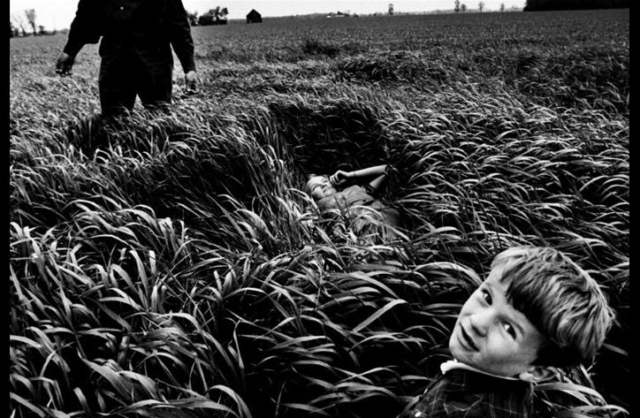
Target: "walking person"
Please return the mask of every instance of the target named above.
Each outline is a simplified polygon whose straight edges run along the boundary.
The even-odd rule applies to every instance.
[[[138,96],[145,108],[167,108],[171,102],[172,90],[173,59],[172,48],[179,60],[185,75],[185,85],[190,90],[195,90],[197,81],[193,41],[187,14],[181,0],[80,0],[68,34],[67,42],[56,64],[56,72],[62,75],[69,74],[74,64],[76,56],[85,44],[94,44],[100,41],[99,52],[101,59],[98,85],[102,114],[106,116],[132,109]]]

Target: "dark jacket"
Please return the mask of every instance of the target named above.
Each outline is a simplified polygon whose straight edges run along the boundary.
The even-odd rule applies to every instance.
[[[71,24],[67,43],[63,51],[71,56],[75,56],[85,44],[95,44],[102,38],[99,52],[102,57],[119,55],[125,51],[132,52],[142,59],[172,61],[171,46],[180,60],[184,72],[195,70],[194,47],[187,15],[181,0],[80,0],[75,17]]]
[[[414,404],[409,406],[399,417],[404,418],[524,418],[532,416],[533,402],[533,388],[530,383],[514,380],[506,380],[467,370],[455,369],[449,371],[429,386],[423,395]]]

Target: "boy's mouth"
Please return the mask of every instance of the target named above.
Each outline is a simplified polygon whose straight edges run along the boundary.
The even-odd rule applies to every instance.
[[[478,351],[478,347],[475,344],[472,339],[467,333],[462,325],[460,325],[460,328],[462,336],[465,342],[472,350],[477,351]]]

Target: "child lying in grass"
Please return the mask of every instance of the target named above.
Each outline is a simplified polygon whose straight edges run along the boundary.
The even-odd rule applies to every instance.
[[[613,313],[596,281],[566,256],[551,248],[519,247],[502,251],[493,261],[488,278],[468,299],[462,308],[449,341],[449,348],[454,359],[441,365],[442,374],[415,403],[407,407],[401,417],[421,418],[462,417],[470,418],[503,417],[534,417],[532,399],[533,384],[555,376],[555,367],[574,366],[592,358],[603,342],[613,319]]]
[[[311,175],[306,185],[306,190],[315,201],[322,214],[338,216],[342,214],[352,221],[351,225],[356,235],[374,234],[372,227],[376,224],[383,224],[396,228],[401,226],[401,220],[399,211],[388,206],[379,199],[379,193],[387,178],[389,166],[385,165],[380,165],[348,172],[339,170],[331,176],[321,175]],[[369,183],[363,185],[356,183],[362,179],[370,179]]]

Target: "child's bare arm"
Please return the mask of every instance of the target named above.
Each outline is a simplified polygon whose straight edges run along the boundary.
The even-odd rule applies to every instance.
[[[379,177],[384,176],[388,166],[385,164],[382,165],[374,166],[349,172],[341,170],[336,171],[330,178],[331,182],[336,185],[340,185],[349,179],[354,179],[362,177],[366,177],[375,175],[378,176],[372,183],[377,181]]]

